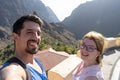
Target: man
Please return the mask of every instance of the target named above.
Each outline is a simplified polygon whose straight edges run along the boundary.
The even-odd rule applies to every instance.
[[[24,63],[30,72],[30,73],[32,76],[32,80],[48,80],[46,76],[46,73],[41,63],[35,58],[34,59],[34,54],[36,54],[39,48],[39,44],[41,40],[41,28],[43,24],[42,20],[38,17],[34,15],[25,15],[27,16],[23,16],[14,23],[13,28],[13,37],[15,44],[15,48],[14,57],[15,57],[21,61],[23,63]],[[4,67],[0,72],[0,80],[27,80],[27,77],[26,72],[22,66],[17,63],[9,63],[11,64],[6,64],[8,65]]]

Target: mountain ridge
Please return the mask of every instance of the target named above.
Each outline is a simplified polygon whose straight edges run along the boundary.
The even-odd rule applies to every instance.
[[[120,33],[119,29],[120,23],[120,10],[119,12],[120,4],[119,6],[120,1],[118,0],[92,0],[94,1],[90,1],[80,5],[74,10],[73,11],[71,15],[63,20],[62,22],[65,26],[66,24],[66,28],[76,35],[77,38],[82,38],[83,35],[88,32],[92,30],[96,31],[101,33],[107,37],[111,37],[111,36],[115,37]]]
[[[48,22],[48,23],[53,22],[57,22],[55,21],[59,22],[59,20],[56,16],[52,10],[49,9],[51,8],[47,9],[49,7],[47,7],[43,4],[41,0],[6,0],[8,1],[2,0],[0,4],[0,12],[1,10],[0,17],[0,25],[3,26],[11,27],[15,20],[21,16],[23,15],[32,14],[34,12],[36,12],[40,17],[41,18]]]

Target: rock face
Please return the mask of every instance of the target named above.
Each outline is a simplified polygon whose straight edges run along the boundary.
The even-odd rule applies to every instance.
[[[120,31],[120,9],[119,11],[120,5],[119,6],[120,0],[94,0],[89,2],[88,2],[84,4],[82,4],[75,9],[70,16],[66,18],[63,22],[66,26],[66,28],[70,30],[71,32],[75,33],[75,35],[79,38],[80,38],[86,33],[89,31],[94,30],[102,33],[106,36],[109,37],[114,36],[112,37],[117,36]]]
[[[1,0],[0,5],[0,12],[1,10],[0,15],[0,25],[3,26],[10,26],[8,27],[12,26],[12,23],[19,17],[26,14],[31,14],[35,12],[36,13],[43,19],[49,23],[50,22],[59,22],[58,18],[56,16],[52,11],[52,10],[49,9],[51,8],[47,9],[49,8],[45,6],[41,1],[42,0],[6,0],[8,1],[4,0]]]

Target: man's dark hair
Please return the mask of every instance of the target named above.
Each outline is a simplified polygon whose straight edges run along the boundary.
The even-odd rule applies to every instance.
[[[43,22],[38,16],[30,14],[31,15],[27,15],[23,16],[16,21],[13,25],[13,33],[20,34],[20,33],[24,26],[23,25],[24,22],[28,21],[32,21],[39,24],[40,28],[41,26],[42,28]]]

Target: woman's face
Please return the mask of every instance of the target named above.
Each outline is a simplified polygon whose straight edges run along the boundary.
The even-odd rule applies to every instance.
[[[97,63],[96,62],[97,55],[98,57],[100,53],[99,52],[97,49],[97,47],[94,41],[88,38],[85,38],[83,41],[83,42],[80,48],[81,57],[85,63],[95,63],[93,62]]]

